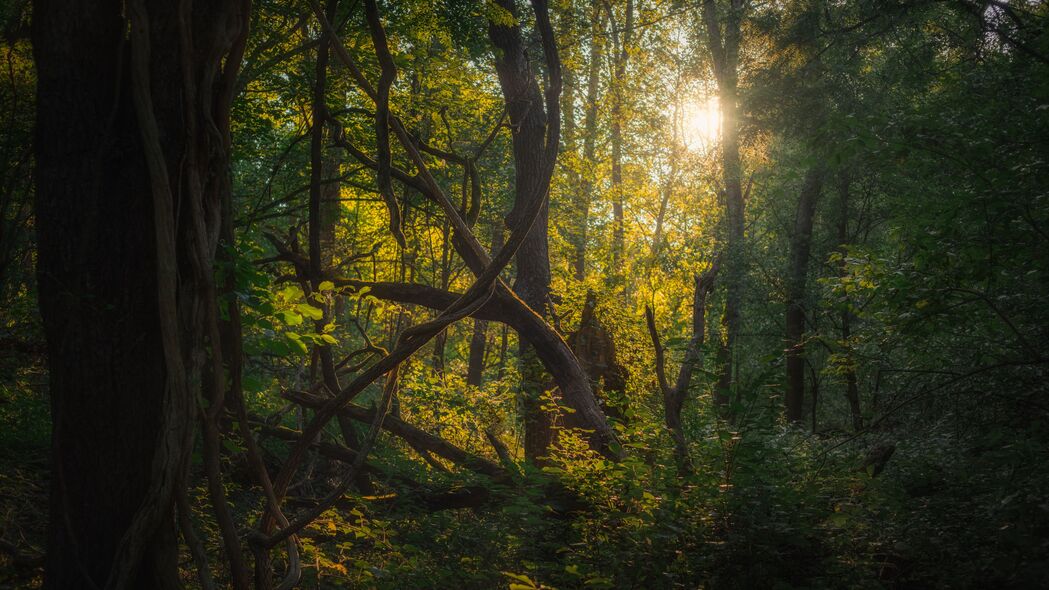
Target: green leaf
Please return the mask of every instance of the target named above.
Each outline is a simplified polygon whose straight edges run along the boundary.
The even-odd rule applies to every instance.
[[[301,300],[304,294],[301,288],[296,285],[290,285],[282,289],[278,294],[278,296],[288,302],[292,302]]]
[[[318,287],[318,291],[325,292],[334,290],[335,286],[332,281],[322,281]]]
[[[308,351],[306,344],[302,341],[300,336],[293,332],[285,332],[285,335],[288,339],[301,353],[306,354]]]
[[[536,586],[534,582],[528,577],[524,575],[520,574],[516,574],[511,572],[503,571],[502,574],[514,580],[527,584],[524,588],[535,588]],[[511,589],[516,585],[511,584]]]
[[[322,310],[311,306],[307,304],[299,304],[294,307],[295,309],[304,316],[308,317],[313,320],[321,320],[323,317],[323,312]]]
[[[297,313],[293,311],[283,311],[281,313],[282,319],[285,324],[289,326],[295,326],[299,325],[303,323],[303,317]]]

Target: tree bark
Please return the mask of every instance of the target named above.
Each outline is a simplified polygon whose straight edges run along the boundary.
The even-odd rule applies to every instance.
[[[483,380],[485,353],[487,341],[487,322],[483,320],[473,319],[473,328],[469,345],[469,355],[467,375],[467,384],[476,387],[481,387]]]
[[[810,169],[805,176],[798,203],[790,250],[790,262],[787,281],[786,340],[786,376],[787,384],[785,400],[787,421],[795,423],[802,421],[805,392],[805,362],[803,337],[805,332],[807,281],[812,232],[817,202],[822,188],[823,170],[817,166]]]
[[[341,184],[337,182],[325,182],[325,176],[338,177],[339,173],[340,159],[331,154],[337,150],[325,150],[327,109],[328,73],[330,66],[330,39],[323,37],[318,45],[313,92],[310,155],[310,185],[308,211],[308,235],[309,281],[302,286],[307,293],[316,293],[327,269],[331,267],[333,257],[335,217],[338,213]],[[330,392],[337,392],[341,389],[331,344],[316,345],[316,354],[320,364],[322,381]],[[340,415],[337,419],[345,445],[354,450],[359,449],[359,438],[353,423]],[[336,301],[331,299],[322,306],[322,317],[313,324],[316,333],[324,333],[325,326],[335,321]],[[369,494],[374,490],[366,473],[360,472],[354,481],[359,489]],[[338,5],[338,0],[327,0],[326,11],[330,18],[334,18]]]
[[[730,0],[724,15],[719,17],[715,0],[704,0],[702,8],[703,20],[706,29],[708,46],[719,94],[722,122],[721,149],[727,235],[724,280],[726,291],[725,311],[722,322],[724,329],[724,345],[718,355],[721,368],[716,395],[719,405],[727,405],[735,385],[734,361],[742,320],[741,312],[744,271],[744,222],[745,206],[742,188],[742,175],[739,145],[738,98],[738,71],[740,31],[743,9],[743,0]]]
[[[601,8],[599,0],[594,0],[592,4],[592,18],[583,128],[583,145],[579,191],[576,202],[576,225],[573,243],[574,255],[573,263],[576,281],[586,280],[586,262],[590,205],[593,199],[596,168],[596,147],[599,95],[600,75],[604,54],[604,12]]]
[[[863,427],[863,419],[854,357],[850,340],[852,315],[847,297],[841,312],[841,340],[846,352],[846,361],[847,365],[845,369],[846,389],[845,395],[849,404],[851,419],[854,431],[859,432]],[[847,246],[850,240],[848,232],[849,206],[851,187],[851,180],[847,171],[840,174],[838,192],[840,209],[837,232],[838,243],[842,258],[840,265],[840,274],[843,278],[847,270],[847,264],[844,258]]]
[[[488,36],[499,51],[495,65],[511,124],[515,175],[515,197],[513,207],[505,222],[509,228],[519,225],[521,213],[530,205],[529,199],[547,199],[548,187],[541,187],[536,183],[544,181],[541,173],[547,125],[547,114],[543,106],[543,96],[532,69],[519,24],[507,26],[490,23]],[[522,339],[519,348],[521,367],[521,389],[520,404],[525,428],[524,445],[526,459],[533,461],[546,454],[553,441],[554,431],[550,415],[542,409],[542,396],[551,386],[538,358],[542,352],[526,339]],[[548,204],[544,203],[527,237],[517,252],[515,260],[517,273],[513,288],[515,292],[532,310],[545,317],[549,313],[550,273],[548,246]],[[498,4],[517,18],[519,14],[514,0],[499,0]]]
[[[42,0],[34,5],[32,38],[38,78],[36,148],[36,220],[40,308],[47,338],[51,386],[53,471],[44,587],[51,589],[95,587],[177,588],[179,584],[173,503],[192,449],[192,409],[203,383],[212,383],[212,409],[221,406],[220,353],[205,346],[210,339],[217,349],[213,265],[223,201],[228,198],[229,106],[247,24],[247,6],[239,2],[213,2],[186,16],[171,5],[132,3],[127,7],[117,2]],[[206,111],[216,134],[202,132]],[[237,567],[233,585],[244,582]]]
[[[611,179],[612,183],[613,215],[612,273],[619,275],[623,273],[622,265],[625,243],[624,194],[622,171],[622,152],[624,116],[624,89],[626,85],[627,67],[633,34],[634,16],[634,0],[627,0],[622,32],[614,31],[613,36],[616,46],[614,77],[611,84],[612,103],[611,110],[611,138],[612,160]]]
[[[721,264],[719,256],[704,273],[693,278],[695,284],[692,311],[692,333],[674,385],[670,385],[666,375],[664,350],[656,327],[654,313],[650,307],[646,307],[646,322],[655,351],[656,371],[657,377],[663,396],[665,423],[675,443],[675,454],[679,467],[685,470],[690,469],[690,460],[681,415],[687,397],[694,371],[703,366],[706,329],[706,299],[713,288]]]

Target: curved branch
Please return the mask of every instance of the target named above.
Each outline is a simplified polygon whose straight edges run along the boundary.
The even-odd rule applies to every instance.
[[[376,104],[375,125],[378,156],[378,185],[380,194],[385,202],[389,212],[389,229],[400,246],[405,248],[405,238],[401,228],[401,216],[391,180],[392,169],[389,135],[390,112],[389,105],[390,89],[396,77],[396,68],[389,50],[386,36],[379,17],[378,8],[375,0],[364,0],[366,18],[381,70],[381,74],[375,100]]]

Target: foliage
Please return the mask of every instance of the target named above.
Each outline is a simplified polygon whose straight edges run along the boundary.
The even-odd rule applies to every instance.
[[[566,76],[561,153],[549,193],[550,303],[540,314],[566,339],[579,328],[588,293],[625,373],[622,385],[595,387],[618,437],[619,460],[596,452],[552,381],[530,383],[514,322],[458,321],[400,366],[391,416],[504,471],[499,477],[384,431],[365,464],[367,487],[356,485],[301,532],[302,588],[1030,588],[1049,580],[1049,416],[1045,402],[1049,331],[1049,33],[1046,3],[811,1],[717,3],[717,18],[741,17],[740,133],[746,196],[742,336],[732,351],[724,348],[727,295],[720,281],[706,301],[704,343],[692,351],[694,277],[716,266],[727,236],[719,127],[704,141],[688,143],[689,110],[707,103],[715,88],[699,3],[637,1],[624,79],[615,79],[611,51],[626,25],[627,2],[556,1],[551,8]],[[393,184],[403,218],[405,248],[389,238],[387,206],[377,193],[375,107],[334,57],[323,96],[331,121],[317,121],[312,103],[320,29],[307,2],[257,2],[232,119],[232,244],[223,243],[215,284],[232,286],[219,315],[240,320],[246,411],[268,467],[276,473],[292,446],[273,432],[302,431],[315,413],[288,400],[295,394],[334,395],[321,354],[332,354],[341,388],[395,346],[406,329],[437,317],[436,290],[463,294],[474,280],[443,211],[403,177]],[[538,84],[551,80],[528,5],[510,1],[379,2],[397,74],[390,107],[413,136],[436,183],[465,214],[474,192],[465,159],[477,170],[480,208],[473,230],[485,249],[502,245],[515,195],[514,140],[519,130],[508,130],[489,27],[521,27]],[[31,186],[32,48],[14,32],[2,49],[0,181],[0,540],[35,553],[44,546],[50,429],[45,339],[37,319]],[[252,479],[232,406],[221,422],[226,498],[238,522],[258,523],[267,499]],[[809,171],[823,174],[803,274],[804,335],[799,343],[784,340],[801,194]],[[650,306],[671,381],[691,351],[699,354],[680,420],[688,457],[676,453],[644,313]],[[318,447],[295,473],[287,509],[292,513],[323,498],[345,475],[345,462]],[[193,517],[218,580],[228,577],[198,450],[189,477]],[[342,2],[334,13],[345,49],[370,81],[380,77],[372,40],[358,3]],[[557,428],[548,456],[525,459],[522,389],[537,387]],[[611,148],[614,111],[621,114],[626,247],[616,267]],[[786,349],[802,347],[807,385],[803,423],[784,419]],[[323,276],[308,276],[311,189],[321,195]],[[342,449],[360,441],[368,427],[348,421],[329,424],[316,441]],[[6,552],[0,585],[39,587],[41,575]],[[311,131],[322,125],[323,185],[311,185]],[[729,406],[714,401],[720,370],[730,356],[735,373]],[[432,287],[424,301],[405,302],[388,293],[391,286]],[[417,167],[406,149],[393,149],[392,166],[417,181]],[[362,412],[382,399],[379,379],[351,401]],[[184,543],[183,582],[194,584]],[[471,385],[467,376],[479,363],[484,379]],[[611,108],[614,91],[625,97],[622,112]],[[281,572],[288,556],[279,548],[273,566]],[[574,257],[586,253],[582,277]]]

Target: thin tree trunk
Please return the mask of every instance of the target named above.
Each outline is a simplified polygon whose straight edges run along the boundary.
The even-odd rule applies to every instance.
[[[805,332],[807,281],[813,224],[818,200],[822,188],[823,170],[817,166],[807,172],[799,198],[790,249],[790,262],[787,279],[786,342],[786,372],[787,386],[785,399],[787,420],[794,423],[802,421],[805,389],[805,362],[803,337]]]
[[[632,42],[634,22],[634,0],[626,0],[624,25],[621,33],[614,31],[613,38],[617,44],[615,57],[614,78],[612,82],[611,131],[612,165],[611,175],[613,204],[613,227],[612,272],[621,275],[625,244],[624,193],[622,171],[622,149],[623,137],[625,89],[627,85],[627,65]]]
[[[475,387],[480,387],[483,382],[488,343],[488,322],[475,318],[470,342],[467,378],[467,383]],[[491,239],[491,250],[494,255],[502,248],[504,237],[504,226],[497,217],[491,219],[490,227]],[[503,365],[499,364],[497,379],[502,380]],[[500,362],[505,360],[501,355]]]
[[[440,285],[442,290],[448,290],[451,274],[451,248],[449,224],[446,219],[442,227],[442,245],[440,273]],[[435,375],[443,376],[445,372],[445,366],[446,346],[449,332],[451,327],[434,337],[434,346],[432,360],[432,369]]]
[[[483,320],[473,320],[473,329],[469,346],[469,356],[467,376],[467,384],[476,387],[480,387],[483,381],[484,363],[487,335],[487,322]]]
[[[594,184],[596,172],[596,146],[600,77],[600,72],[604,55],[604,12],[601,8],[599,0],[594,0],[592,7],[592,21],[590,39],[590,55],[587,76],[587,87],[583,128],[583,146],[581,180],[576,205],[576,234],[573,242],[575,279],[582,282],[586,277],[586,262],[590,205],[594,197]]]
[[[724,347],[718,354],[721,367],[716,396],[718,403],[724,405],[728,403],[731,391],[736,388],[734,362],[742,320],[741,311],[744,274],[744,204],[739,140],[738,101],[737,95],[740,30],[743,8],[743,0],[731,0],[727,3],[725,15],[719,17],[715,0],[704,0],[702,10],[708,45],[718,89],[722,121],[721,148],[727,234],[724,282],[726,286],[725,313],[722,320],[724,331]]]
[[[325,182],[325,177],[338,178],[340,160],[324,151],[324,142],[327,137],[325,122],[328,115],[326,100],[330,62],[330,40],[325,36],[319,45],[316,61],[312,110],[313,128],[311,132],[311,178],[308,209],[309,283],[303,286],[307,292],[316,293],[333,259],[335,217],[339,209],[340,182]],[[323,344],[316,347],[323,382],[332,395],[341,389],[331,344]],[[337,420],[345,445],[354,450],[359,449],[359,439],[355,427],[350,420],[340,416]],[[317,333],[324,333],[325,326],[335,321],[335,301],[329,301],[322,305],[322,318],[315,321],[314,327]],[[374,490],[365,472],[359,472],[354,480],[359,490],[369,493]],[[330,18],[334,17],[339,0],[328,0],[326,10]]]
[[[675,455],[679,466],[684,470],[690,469],[690,460],[681,415],[695,369],[702,367],[704,360],[703,354],[706,332],[706,299],[713,287],[720,265],[720,256],[712,264],[708,270],[694,278],[695,285],[692,310],[692,334],[674,386],[669,385],[665,371],[664,351],[656,328],[654,314],[651,308],[646,307],[646,320],[656,353],[656,369],[657,377],[663,396],[665,423],[672,436],[675,446]]]
[[[853,429],[858,432],[863,428],[863,419],[854,357],[850,340],[851,336],[851,324],[852,314],[848,307],[849,303],[846,297],[845,305],[841,312],[841,340],[846,352],[846,366],[845,370],[846,388],[845,394],[849,405]],[[837,238],[842,258],[840,265],[840,273],[843,278],[847,270],[847,264],[844,258],[849,241],[848,228],[851,181],[847,172],[843,172],[839,179],[839,216],[837,232]]]
[[[498,361],[496,371],[498,381],[501,381],[505,378],[507,359],[509,336],[509,327],[503,324],[501,331],[499,353]]]

